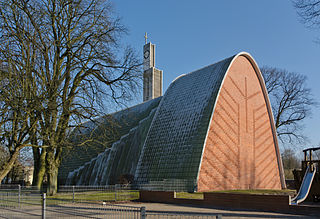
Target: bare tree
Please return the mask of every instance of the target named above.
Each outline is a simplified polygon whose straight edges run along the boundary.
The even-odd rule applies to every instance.
[[[30,135],[29,136],[30,131],[36,124],[36,122],[31,123],[29,119],[32,111],[33,111],[32,102],[31,98],[28,98],[28,83],[26,79],[16,68],[12,68],[11,59],[7,59],[6,69],[0,69],[0,103],[1,107],[0,114],[0,139],[2,146],[1,146],[6,153],[6,158],[0,168],[0,182],[12,169],[18,162],[17,160],[21,150],[25,147],[31,146],[29,139]]]
[[[295,153],[295,151],[289,148],[285,149],[284,150],[281,154],[285,176],[286,179],[293,179],[293,175],[292,171],[295,169],[296,169],[300,168],[301,164],[301,159],[299,159]]]
[[[8,152],[6,147],[2,145],[0,145],[0,166],[6,165],[4,164],[7,162],[8,156]],[[1,180],[0,182],[1,184]]]
[[[8,1],[0,0],[1,7],[0,11],[2,30],[5,34],[7,41],[13,42],[19,46],[31,48],[32,52],[29,79],[34,82],[31,90],[41,90],[42,98],[38,97],[38,108],[31,113],[30,121],[36,121],[39,129],[34,131],[29,138],[34,137],[33,141],[42,148],[34,150],[35,160],[39,158],[40,167],[45,161],[45,168],[48,179],[48,194],[53,195],[57,189],[57,177],[64,147],[67,145],[67,140],[70,129],[85,120],[91,119],[101,114],[98,107],[101,102],[100,96],[109,97],[116,102],[129,98],[131,93],[137,85],[140,72],[140,65],[133,50],[128,48],[121,52],[120,41],[120,36],[125,33],[125,29],[120,23],[118,19],[114,17],[110,3],[105,0],[41,0],[14,0]],[[25,57],[31,54],[15,54],[22,60],[30,60]],[[13,54],[15,46],[6,51]],[[26,66],[21,60],[17,65]],[[38,175],[39,179],[44,176]]]
[[[288,72],[285,70],[265,66],[260,69],[264,78],[271,103],[276,128],[279,139],[284,143],[285,142],[292,143],[296,141],[300,142],[305,139],[302,133],[303,125],[302,123],[304,119],[311,116],[312,107],[317,105],[316,101],[313,99],[311,91],[306,84],[306,76],[296,73]]]
[[[320,1],[318,0],[293,0],[293,4],[296,9],[299,16],[304,24],[309,27],[314,27],[319,28],[320,26]]]

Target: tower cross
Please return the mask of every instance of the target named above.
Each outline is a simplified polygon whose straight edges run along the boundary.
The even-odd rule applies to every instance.
[[[147,32],[145,32],[145,37],[144,35],[145,40],[145,44],[147,44]]]

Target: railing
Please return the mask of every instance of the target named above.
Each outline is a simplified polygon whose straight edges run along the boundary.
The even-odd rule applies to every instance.
[[[136,191],[140,190],[161,191],[192,192],[196,191],[196,185],[197,185],[195,180],[171,179],[166,179],[159,181],[150,181],[147,183],[139,183],[138,185],[134,184],[124,185],[117,184],[117,185],[93,186],[92,185],[86,186],[79,185],[71,186],[58,186],[58,193],[71,193],[86,192],[95,191],[95,192],[99,191],[103,192],[124,191]],[[5,190],[5,189],[9,190],[21,188],[21,191],[32,192],[46,192],[46,187],[41,187],[40,191],[34,186],[21,186],[17,184],[4,184],[0,186],[0,190]]]
[[[142,183],[136,186],[139,190],[156,191],[165,191],[188,192],[192,192],[196,191],[196,186],[197,184],[195,180],[174,179],[163,179],[165,180],[157,181],[148,181],[150,182],[144,184]]]
[[[162,212],[147,211],[145,207],[138,207],[116,204],[112,201],[130,200],[139,198],[139,191],[133,190],[127,186],[65,186],[59,187],[59,192],[57,197],[46,197],[45,193],[41,194],[35,187],[24,187],[17,185],[0,185],[0,217],[9,218],[69,218],[73,217],[82,218],[135,218],[139,219],[160,218],[197,218],[201,219],[210,218],[222,218],[221,214],[215,214],[176,212],[172,213]]]
[[[41,188],[40,190],[35,186],[22,186],[18,184],[0,184],[0,192],[6,192],[4,191],[13,192],[18,192],[20,191],[22,193],[34,193],[39,194],[45,192],[45,188]]]
[[[84,200],[89,196],[94,195],[98,198],[100,197],[100,200],[111,201],[127,201],[139,199],[139,191],[135,190],[128,186],[118,185],[108,185],[106,186],[60,186],[58,190],[59,195],[60,194],[71,194],[72,192],[72,198],[73,202]]]
[[[107,186],[60,186],[57,193],[56,198],[59,198],[63,199],[72,200],[72,202],[79,202],[84,201],[88,199],[88,197],[93,201],[101,200],[108,201],[115,201],[113,202],[122,201],[129,201],[139,199],[139,190],[133,190],[130,186],[118,185],[109,185]],[[17,193],[18,195],[23,194],[41,194],[46,192],[45,187],[38,191],[37,187],[31,186],[25,186],[5,184],[0,186],[0,192],[6,192]]]
[[[132,187],[130,186],[120,185],[114,185],[96,186],[84,186],[80,185],[72,186],[59,186],[58,188],[58,192],[65,192],[63,193],[72,192],[80,192],[97,191],[107,191],[124,190],[132,190]]]
[[[320,173],[320,160],[309,160],[305,161],[302,161],[302,170],[303,174],[304,174],[306,170],[308,165],[312,164],[315,169],[316,167],[316,172],[319,173]]]
[[[145,207],[138,207],[110,204],[104,202],[78,202],[74,203],[69,200],[51,199],[46,197],[45,192],[43,195],[37,194],[23,194],[4,192],[0,192],[0,216],[7,218],[69,218],[71,217],[84,218],[138,218],[136,219],[145,218]]]
[[[24,194],[17,192],[7,192],[1,191],[0,194],[0,216],[2,216],[6,218],[39,218],[41,215],[41,204],[42,200],[40,194],[30,194],[24,193]]]

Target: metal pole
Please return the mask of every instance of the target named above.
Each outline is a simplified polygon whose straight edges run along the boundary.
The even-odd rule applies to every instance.
[[[146,208],[145,207],[141,207],[140,210],[140,217],[141,219],[145,219],[146,217]]]
[[[18,185],[18,206],[20,209],[21,205],[20,207],[21,199],[21,185]]]
[[[310,158],[310,162],[309,166],[310,172],[313,172],[312,157],[312,150],[310,150],[309,153]]]
[[[304,160],[307,161],[307,151],[304,151]]]
[[[46,214],[46,193],[43,193],[42,208],[42,219],[45,219],[46,217],[45,212]]]
[[[75,201],[75,186],[72,186],[73,196],[73,204]]]

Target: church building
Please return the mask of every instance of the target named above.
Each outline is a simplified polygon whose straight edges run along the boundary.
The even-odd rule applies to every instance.
[[[67,153],[62,162],[59,174],[59,183],[70,185],[104,185],[117,184],[123,176],[131,176],[134,180],[133,184],[139,189],[154,190],[211,191],[216,190],[247,189],[285,189],[284,175],[270,103],[261,73],[254,59],[247,53],[243,52],[197,70],[180,76],[171,83],[166,92],[162,96],[162,84],[163,72],[155,68],[155,45],[147,42],[143,48],[144,66],[143,81],[143,103],[99,119],[99,125],[92,122],[87,123],[88,131],[74,134],[75,145],[79,144],[87,136],[95,136],[100,139],[100,144],[90,144],[74,147]]]

